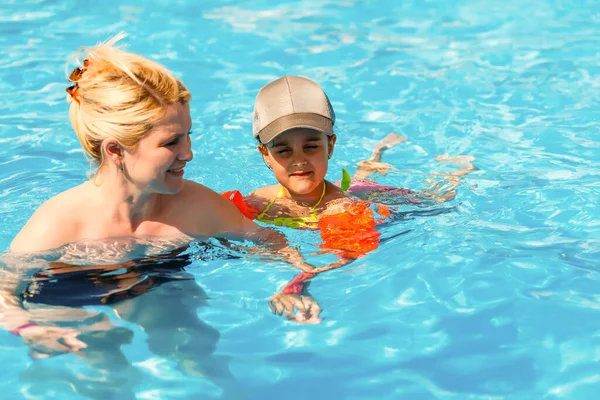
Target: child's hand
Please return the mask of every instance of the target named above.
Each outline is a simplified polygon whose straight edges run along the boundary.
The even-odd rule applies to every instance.
[[[321,310],[320,306],[313,297],[307,294],[302,295],[279,293],[274,295],[269,302],[269,307],[274,314],[283,315],[289,320],[306,324],[317,324],[322,322],[322,318],[319,317]],[[296,312],[293,316],[294,310]]]

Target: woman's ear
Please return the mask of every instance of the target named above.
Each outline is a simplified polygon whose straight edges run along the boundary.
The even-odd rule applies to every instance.
[[[112,139],[108,139],[103,141],[102,145],[102,149],[107,161],[112,163],[118,167],[118,169],[122,167],[124,152],[121,146],[116,140]]]
[[[332,156],[336,141],[336,139],[337,139],[335,134],[332,134],[332,135],[328,137],[328,158],[329,160]]]

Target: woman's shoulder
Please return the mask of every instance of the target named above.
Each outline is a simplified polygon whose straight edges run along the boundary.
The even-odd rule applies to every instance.
[[[240,224],[242,216],[235,206],[228,200],[215,191],[197,182],[186,180],[182,189],[177,195],[167,195],[163,197],[168,200],[164,205],[165,212],[169,215],[166,222],[174,225],[184,232],[196,235],[219,235],[224,232],[230,231],[234,229]]]
[[[190,199],[198,200],[198,196],[206,196],[211,197],[218,194],[215,191],[197,182],[189,180],[185,180],[182,190],[175,196],[169,195],[165,197],[176,201],[181,199],[186,200]]]
[[[163,195],[164,202],[164,206],[170,213],[174,210],[179,211],[179,214],[183,213],[187,215],[186,210],[191,212],[193,211],[197,216],[199,211],[205,210],[209,212],[211,208],[218,207],[226,203],[225,199],[212,189],[197,182],[185,180],[182,190],[175,195]]]
[[[15,252],[30,252],[54,249],[70,241],[77,230],[82,210],[89,204],[87,184],[82,184],[58,194],[44,202],[33,214],[11,243],[10,249]]]

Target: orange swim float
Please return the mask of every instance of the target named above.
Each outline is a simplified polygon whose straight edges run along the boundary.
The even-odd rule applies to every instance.
[[[220,194],[234,204],[243,215],[250,220],[254,220],[259,211],[257,209],[253,208],[248,205],[240,191],[236,190],[232,191],[227,191]]]
[[[343,252],[342,256],[346,257],[355,258],[361,257],[378,247],[381,234],[374,227],[390,215],[390,210],[383,206],[379,206],[377,211],[383,218],[376,219],[373,211],[367,202],[361,202],[354,203],[341,213],[319,217],[318,229],[320,229],[320,235],[323,242],[320,247],[324,249],[335,250],[339,250]]]
[[[379,244],[380,233],[374,227],[391,215],[390,210],[382,205],[378,205],[377,212],[382,218],[376,219],[375,214],[368,202],[358,201],[352,203],[344,212],[319,217],[316,229],[320,230],[322,242],[319,247],[328,250],[340,251],[340,256],[348,258],[358,258],[377,248]],[[240,192],[236,190],[221,193],[221,195],[231,201],[246,218],[254,220],[259,211],[249,206]]]

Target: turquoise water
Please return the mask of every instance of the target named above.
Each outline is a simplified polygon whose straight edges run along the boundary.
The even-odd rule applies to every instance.
[[[252,103],[260,86],[284,74],[307,75],[326,89],[338,116],[338,142],[328,176],[338,180],[342,166],[352,170],[388,132],[397,132],[410,140],[388,151],[383,158],[395,168],[378,182],[420,189],[431,172],[444,170],[434,159],[437,154],[472,155],[479,170],[464,178],[448,213],[414,214],[381,228],[385,241],[379,249],[347,267],[317,276],[309,290],[323,308],[321,325],[299,325],[271,315],[266,300],[296,274],[285,264],[242,257],[217,249],[194,249],[172,281],[115,308],[94,304],[83,309],[119,327],[103,337],[87,336],[95,349],[84,356],[66,355],[33,361],[20,338],[0,332],[1,398],[126,398],[155,399],[239,397],[253,399],[376,399],[594,399],[600,391],[600,211],[599,68],[600,4],[592,1],[287,1],[153,1],[112,7],[100,2],[23,1],[0,5],[0,181],[0,249],[5,249],[35,208],[51,196],[83,181],[89,168],[67,118],[65,61],[81,45],[92,45],[124,29],[129,49],[162,62],[184,80],[192,92],[195,160],[186,168],[186,176],[217,190],[249,189],[274,182],[258,155],[251,134]],[[136,301],[146,314],[125,319],[127,304]],[[291,239],[310,250],[311,235],[291,234]],[[309,255],[316,264],[325,263],[318,256]]]

